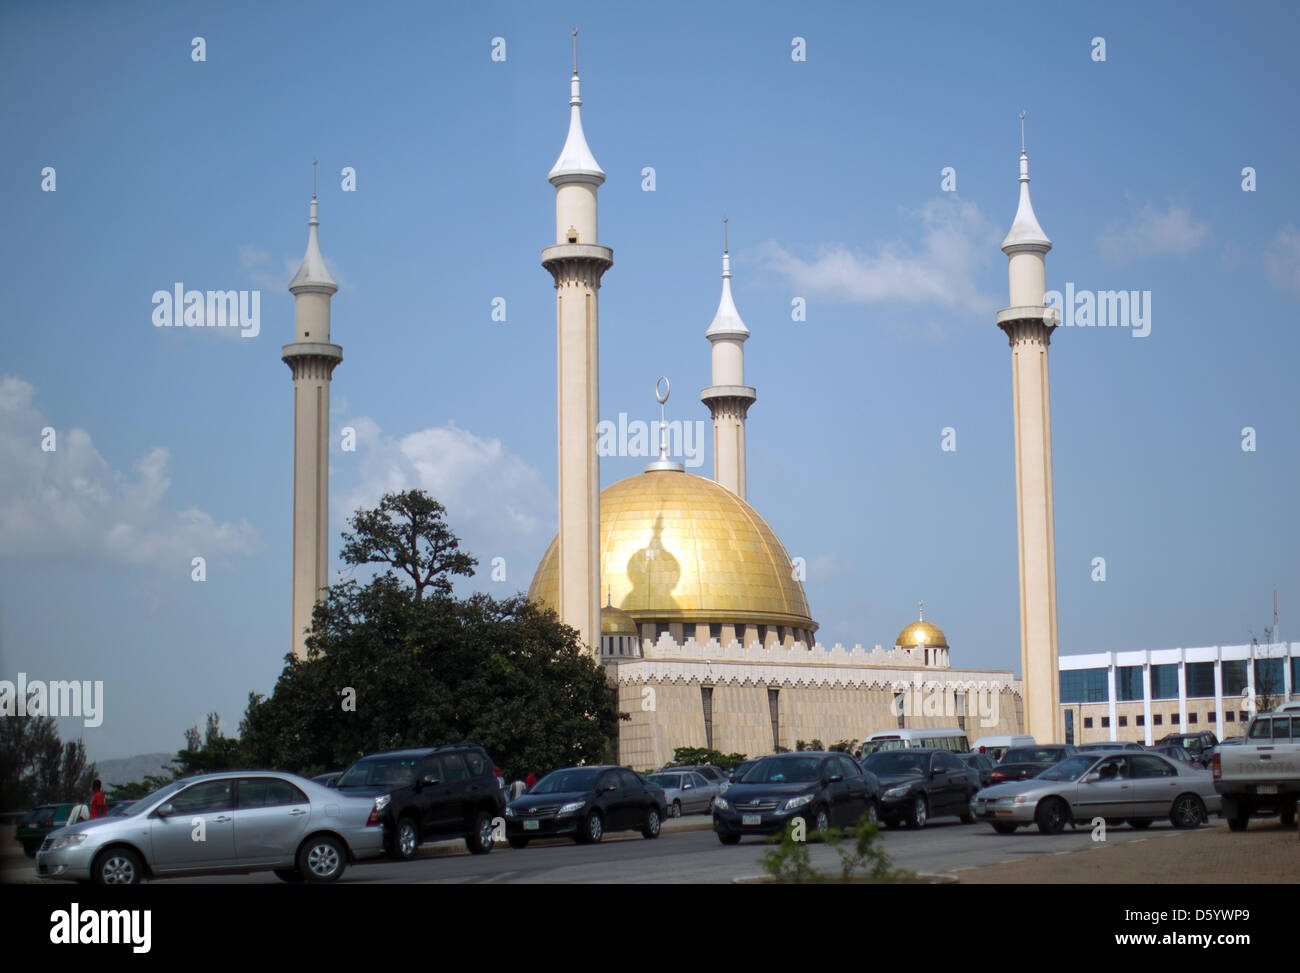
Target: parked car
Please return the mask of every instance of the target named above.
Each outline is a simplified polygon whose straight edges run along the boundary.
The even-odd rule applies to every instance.
[[[932,817],[957,816],[965,823],[972,823],[970,800],[980,789],[978,773],[962,763],[954,753],[940,749],[879,750],[866,760],[865,767],[878,778],[881,791],[879,815],[887,827],[897,827],[901,821],[914,828],[923,828]]]
[[[958,759],[962,761],[965,765],[978,773],[981,787],[991,784],[991,777],[996,765],[988,753],[973,752],[958,755]]]
[[[711,811],[713,800],[722,791],[719,784],[693,771],[663,771],[649,775],[646,780],[664,790],[667,804],[667,813],[669,817],[680,817],[683,813],[707,812]]]
[[[35,857],[44,839],[51,831],[89,819],[89,809],[86,804],[72,803],[53,803],[38,806],[25,814],[19,821],[15,830],[15,838],[22,846],[27,857]]]
[[[493,820],[504,815],[504,802],[492,760],[482,748],[472,744],[453,745],[388,751],[365,756],[348,768],[331,789],[343,794],[380,798],[385,845],[390,855],[405,860],[414,859],[422,842],[463,838],[472,854],[490,853],[494,842]]]
[[[1218,743],[1216,735],[1209,731],[1202,731],[1191,733],[1174,733],[1168,734],[1157,741],[1157,745],[1177,745],[1183,747],[1199,763],[1204,766],[1208,766],[1212,750]]]
[[[659,837],[662,820],[668,814],[664,790],[627,767],[599,766],[567,767],[547,774],[526,793],[510,803],[505,810],[507,841],[513,849],[524,849],[532,838],[563,836],[581,843],[599,843],[608,832],[639,829],[646,839]]]
[[[1095,753],[1102,752],[1125,751],[1141,751],[1145,749],[1142,744],[1132,741],[1100,741],[1091,743],[1077,745],[1076,750],[1080,752],[1091,752]]]
[[[990,823],[999,834],[1010,834],[1019,827],[1035,824],[1043,834],[1057,834],[1072,822],[1087,822],[1099,817],[1112,824],[1127,820],[1134,828],[1148,827],[1154,820],[1169,819],[1177,828],[1196,828],[1221,806],[1211,775],[1202,769],[1177,763],[1155,754],[1144,752],[1081,752],[1058,762],[1031,779],[995,785],[980,791],[970,805],[975,816]]]
[[[681,766],[660,768],[657,773],[696,772],[718,787],[720,793],[726,790],[731,781],[731,775],[726,771],[714,765],[685,765]]]
[[[1174,744],[1155,744],[1146,748],[1147,752],[1152,752],[1187,765],[1202,766],[1200,762],[1196,759],[1182,747]]]
[[[338,780],[342,775],[343,771],[336,771],[319,774],[311,778],[312,781],[320,784],[326,787],[332,787],[336,786]]]
[[[991,774],[990,785],[1031,778],[1063,759],[1078,752],[1074,746],[1065,744],[1047,744],[1010,748]]]
[[[175,781],[131,805],[125,814],[86,821],[54,831],[46,838],[36,856],[36,872],[40,878],[90,881],[99,884],[136,884],[147,878],[271,870],[284,881],[323,883],[338,880],[348,862],[381,855],[383,846],[379,799],[347,796],[291,774],[232,770]],[[194,840],[196,818],[204,821],[204,841]]]
[[[791,820],[802,818],[809,833],[852,826],[865,814],[876,815],[881,787],[874,775],[863,771],[852,757],[843,753],[823,751],[802,751],[763,757],[757,760],[744,776],[714,800],[713,826],[719,840],[723,845],[736,845],[745,835],[767,835],[783,831]]]
[[[1223,796],[1222,813],[1234,833],[1247,830],[1251,817],[1258,812],[1278,813],[1282,824],[1288,827],[1295,825],[1300,792],[1300,712],[1289,706],[1256,716],[1250,723],[1245,743],[1220,750],[1212,756],[1212,777],[1216,791]]]

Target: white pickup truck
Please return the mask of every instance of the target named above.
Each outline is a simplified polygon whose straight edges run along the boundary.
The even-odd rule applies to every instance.
[[[1222,816],[1227,819],[1231,831],[1245,831],[1253,814],[1258,811],[1277,812],[1284,825],[1294,826],[1300,794],[1300,704],[1293,703],[1257,717],[1250,724],[1245,741],[1240,745],[1218,748],[1211,759],[1215,790],[1222,795]]]

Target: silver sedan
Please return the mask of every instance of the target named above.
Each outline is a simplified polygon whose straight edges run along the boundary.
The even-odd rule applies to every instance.
[[[1073,755],[1028,780],[1000,784],[980,790],[971,801],[971,809],[976,818],[989,822],[997,832],[1006,834],[1033,823],[1044,834],[1060,833],[1067,824],[1101,818],[1113,824],[1124,820],[1137,829],[1149,826],[1153,821],[1168,819],[1177,828],[1196,828],[1220,807],[1221,800],[1214,788],[1212,773],[1149,753],[1126,752],[1094,753]]]
[[[131,805],[124,815],[93,819],[49,833],[36,856],[38,877],[104,884],[136,884],[143,879],[234,872],[272,871],[285,882],[334,882],[350,861],[379,856],[383,848],[382,809],[387,797],[351,797],[291,774],[235,770],[178,780]]]
[[[694,771],[662,771],[648,776],[647,780],[663,789],[669,816],[678,817],[686,813],[698,812],[711,813],[713,801],[721,791],[720,786]]]

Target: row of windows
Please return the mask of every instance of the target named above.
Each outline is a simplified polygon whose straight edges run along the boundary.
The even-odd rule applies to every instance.
[[[811,633],[806,630],[785,626],[761,625],[739,625],[731,626],[734,638],[746,645],[755,640],[766,647],[770,632],[776,643],[783,644],[789,637],[792,641],[801,642],[808,646],[812,644]],[[653,632],[656,640],[663,636],[672,636],[672,623],[665,621],[654,622]],[[708,623],[708,639],[723,641],[723,623]],[[695,634],[693,624],[683,624],[684,637],[691,637]]]
[[[1249,721],[1249,713],[1245,711],[1225,711],[1223,720],[1227,723],[1232,723],[1238,720],[1243,723]],[[1195,725],[1199,723],[1199,713],[1188,713],[1187,725]],[[1170,716],[1170,725],[1176,726],[1181,725],[1181,715],[1173,712]],[[1163,726],[1163,714],[1155,713],[1152,719],[1152,726]],[[1120,714],[1117,718],[1117,726],[1121,728],[1128,726],[1128,716]],[[1145,714],[1140,714],[1135,717],[1135,727],[1145,727]],[[1208,725],[1217,722],[1217,712],[1211,711],[1207,714],[1206,721]],[[1094,717],[1084,717],[1084,729],[1091,729],[1094,725]],[[1100,727],[1109,728],[1111,724],[1110,717],[1100,717]]]
[[[1059,673],[1061,703],[1109,702],[1107,668],[1066,670]],[[1215,662],[1193,662],[1184,664],[1187,698],[1211,698],[1215,696]],[[1257,659],[1255,663],[1255,686],[1257,695],[1278,696],[1284,693],[1284,659]],[[1178,699],[1178,664],[1150,665],[1151,700]],[[1140,701],[1144,699],[1142,666],[1116,666],[1115,682],[1117,701]],[[1222,660],[1222,695],[1226,697],[1244,695],[1248,685],[1247,660]],[[1300,656],[1291,660],[1293,686],[1300,686]]]

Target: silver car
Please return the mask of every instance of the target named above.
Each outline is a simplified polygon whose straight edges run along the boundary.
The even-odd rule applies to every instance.
[[[998,833],[1009,834],[1021,826],[1036,824],[1040,832],[1053,835],[1062,831],[1067,824],[1101,818],[1109,822],[1126,821],[1135,828],[1145,828],[1156,820],[1168,819],[1177,828],[1195,828],[1207,820],[1210,813],[1218,812],[1221,800],[1214,787],[1212,774],[1200,768],[1180,764],[1151,752],[1087,752],[1068,757],[1028,780],[999,784],[980,790],[970,802],[974,817],[989,822]]]
[[[136,884],[144,879],[232,872],[272,871],[285,882],[334,882],[350,861],[378,856],[383,851],[382,809],[388,797],[351,797],[291,774],[250,771],[229,771],[178,780],[131,804],[125,813],[84,822],[49,833],[36,855],[38,877],[104,884]]]
[[[647,780],[664,790],[669,817],[679,817],[683,814],[696,812],[711,813],[713,801],[721,791],[721,786],[695,771],[666,770],[648,776]]]

